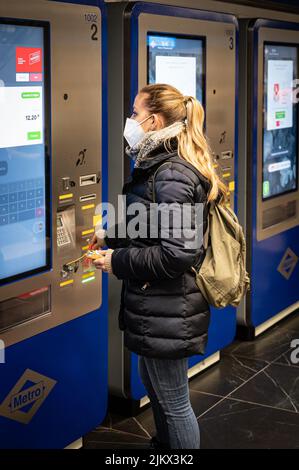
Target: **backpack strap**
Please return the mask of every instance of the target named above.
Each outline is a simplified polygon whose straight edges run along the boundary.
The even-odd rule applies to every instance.
[[[175,160],[175,164],[176,163],[180,164],[187,168],[191,169],[198,177],[201,182],[202,182],[204,177],[201,174],[193,165],[186,161],[179,161]],[[155,195],[155,178],[157,174],[161,167],[168,163],[172,163],[171,159],[170,160],[165,161],[160,165],[158,167],[155,171],[153,175],[152,184],[152,199],[154,203],[156,202]],[[203,236],[203,246],[205,250],[207,250],[209,243],[209,210],[208,208],[207,215],[207,227],[205,232]],[[211,203],[207,203],[208,205]]]
[[[163,162],[160,166],[159,164],[158,168],[155,171],[153,175],[152,182],[152,199],[154,203],[156,202],[155,193],[155,180],[156,174],[157,174],[159,169],[166,164],[170,162],[168,161]]]
[[[206,251],[207,249],[209,244],[210,228],[210,220],[209,215],[211,203],[207,203],[209,204],[208,208],[207,217],[207,225],[205,233],[203,235],[203,246]]]

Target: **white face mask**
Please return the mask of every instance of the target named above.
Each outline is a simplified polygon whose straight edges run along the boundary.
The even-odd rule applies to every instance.
[[[137,121],[131,118],[127,118],[126,121],[124,132],[123,134],[130,147],[133,147],[142,140],[145,134],[145,132],[142,127],[141,124],[151,117],[153,115],[150,115],[140,122]]]

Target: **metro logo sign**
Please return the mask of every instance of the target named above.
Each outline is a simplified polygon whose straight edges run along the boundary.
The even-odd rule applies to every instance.
[[[40,48],[16,47],[16,73],[29,72],[38,73],[42,73],[42,49]]]
[[[43,398],[45,386],[43,380],[35,385],[24,390],[16,394],[11,397],[10,406],[10,410],[12,413]]]
[[[24,373],[10,391],[4,400],[0,405],[0,416],[16,421],[23,424],[28,424],[39,410],[56,384],[56,380],[50,378],[40,374],[30,369],[26,369]]]

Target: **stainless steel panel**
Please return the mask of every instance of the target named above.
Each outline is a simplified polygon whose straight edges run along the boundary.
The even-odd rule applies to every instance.
[[[248,87],[249,75],[247,67],[248,55],[248,20],[242,20],[239,25],[239,59],[238,92],[238,149],[238,217],[245,233],[248,237],[247,231],[251,229],[247,225],[247,215],[251,201],[250,195],[248,192],[249,187],[248,182],[249,178],[247,174],[248,158],[247,154],[248,138],[247,138],[250,107],[250,102],[248,102]],[[246,309],[248,302],[248,295],[242,299],[241,303],[237,309],[237,315],[238,323],[242,325],[246,325]],[[247,259],[250,259],[250,244],[247,244]]]
[[[102,111],[101,82],[101,11],[95,7],[40,0],[13,0],[15,1],[1,0],[1,17],[44,20],[50,22],[51,42],[50,46],[51,54],[52,172],[52,217],[53,239],[52,270],[0,288],[0,301],[49,285],[52,293],[52,309],[50,314],[11,329],[2,334],[2,338],[7,346],[30,337],[92,311],[99,307],[102,301],[100,272],[95,272],[96,280],[85,284],[81,282],[84,275],[82,266],[70,277],[75,282],[67,287],[60,287],[61,277],[61,268],[64,263],[80,256],[87,237],[82,237],[82,231],[93,228],[94,208],[82,210],[83,204],[79,202],[79,197],[91,192],[96,194],[96,203],[101,202],[101,115]],[[56,242],[56,212],[69,204],[59,202],[59,195],[73,193],[71,204],[75,207],[76,243],[70,253],[58,252]],[[92,186],[79,187],[79,176],[93,173],[97,175],[98,183]],[[94,14],[93,20],[97,29],[97,40],[92,40],[91,24],[85,14]],[[69,177],[76,185],[66,192],[62,177]]]
[[[124,47],[124,28],[123,11],[124,5],[109,5],[108,14],[108,54],[109,58],[108,65],[108,103],[109,111],[108,115],[109,161],[109,173],[108,198],[110,203],[117,207],[117,197],[121,192],[125,177],[125,167],[128,161],[128,157],[123,153],[124,143],[123,134],[125,109],[124,96],[124,75],[125,65],[124,60],[125,56]],[[124,396],[124,355],[123,334],[120,330],[118,324],[118,316],[122,282],[118,280],[115,276],[109,276],[108,296],[109,308],[109,356],[108,360],[109,388],[112,393],[116,395]]]

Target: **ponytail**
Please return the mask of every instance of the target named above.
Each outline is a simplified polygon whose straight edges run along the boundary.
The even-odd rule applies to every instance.
[[[191,96],[184,97],[184,101],[186,108],[186,122],[185,120],[186,129],[177,136],[178,142],[178,152],[179,156],[195,166],[200,172],[210,183],[210,189],[208,197],[208,201],[212,201],[217,199],[219,195],[222,202],[224,202],[227,194],[227,187],[221,180],[215,170],[211,151],[206,138],[203,133],[204,115],[204,111],[202,106],[198,100]]]
[[[185,125],[182,131],[177,135],[178,147],[178,155],[193,165],[210,183],[210,190],[208,196],[208,201],[215,201],[220,195],[220,202],[224,203],[227,192],[227,187],[220,179],[213,165],[212,153],[203,132],[204,116],[204,110],[200,102],[192,96],[183,96],[176,88],[166,84],[155,84],[146,86],[140,90],[140,94],[145,94],[145,105],[151,114],[159,113],[163,116],[166,127],[178,121],[183,121]],[[165,147],[168,151],[171,149],[169,141],[165,141]]]

